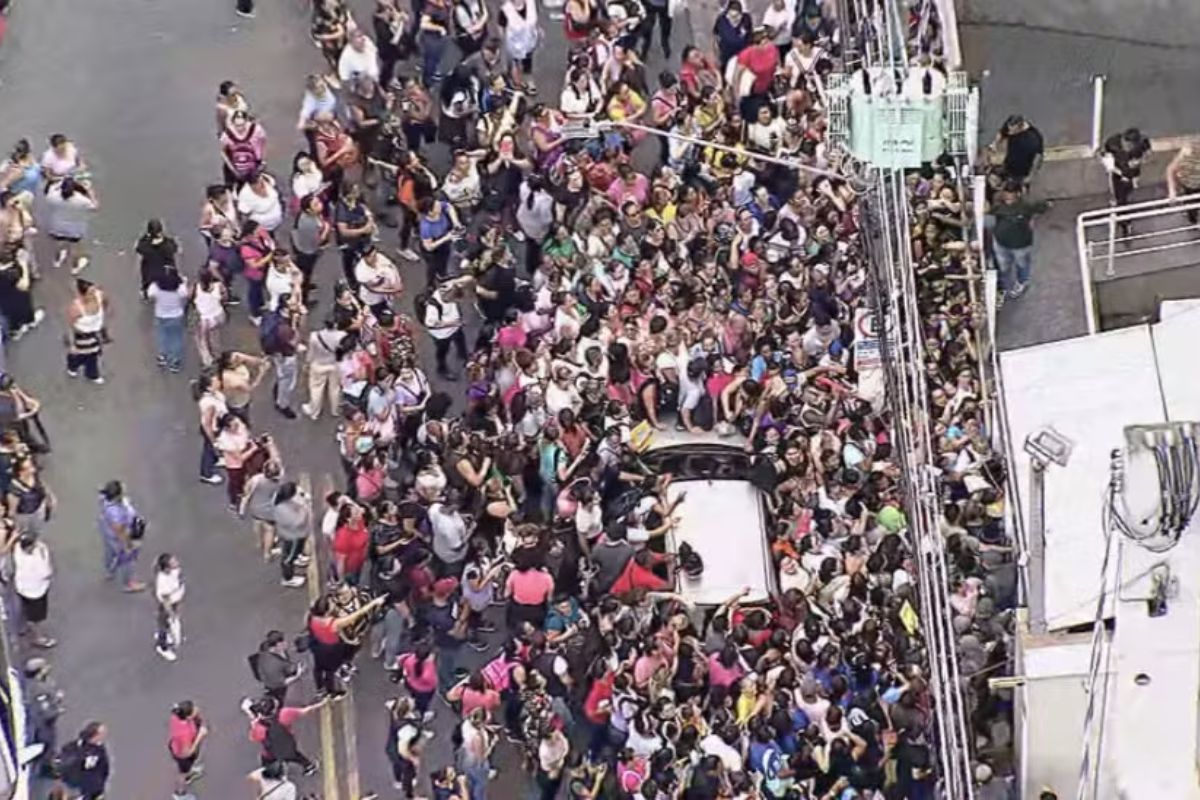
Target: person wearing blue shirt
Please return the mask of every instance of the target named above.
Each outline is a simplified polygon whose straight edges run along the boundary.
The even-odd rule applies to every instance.
[[[426,197],[419,200],[418,209],[420,213],[419,235],[428,271],[428,285],[435,285],[445,276],[448,269],[452,243],[461,227],[456,211],[453,206],[444,200]]]
[[[774,351],[775,345],[774,341],[768,337],[762,337],[756,343],[757,352],[750,363],[750,378],[761,383],[772,364],[776,360]]]
[[[771,730],[768,726],[761,724],[755,727],[749,749],[749,762],[750,770],[762,777],[762,796],[768,800],[777,800],[784,797],[791,782],[791,770],[786,765],[779,745],[774,741]]]
[[[717,40],[718,51],[720,62],[718,66],[723,71],[730,60],[739,54],[749,43],[752,31],[752,23],[750,17],[745,14],[740,3],[735,1],[729,3],[725,10],[718,18],[714,26],[713,33]]]

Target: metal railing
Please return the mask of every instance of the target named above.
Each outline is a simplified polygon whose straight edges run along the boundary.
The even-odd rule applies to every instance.
[[[1076,220],[1077,251],[1088,333],[1095,334],[1099,329],[1099,317],[1094,286],[1096,270],[1102,267],[1104,278],[1116,278],[1118,261],[1160,253],[1176,252],[1186,255],[1188,249],[1200,250],[1200,239],[1190,235],[1200,230],[1200,225],[1189,220],[1188,213],[1200,214],[1200,194],[1173,199],[1165,198],[1134,204],[1107,207],[1081,213]],[[1178,217],[1178,222],[1169,221],[1166,227],[1143,227],[1171,217]],[[1194,263],[1200,263],[1199,251]]]
[[[956,800],[970,800],[974,797],[970,740],[966,723],[968,715],[959,671],[952,610],[949,603],[949,577],[940,530],[940,487],[932,464],[936,456],[932,445],[927,389],[923,375],[925,350],[917,301],[916,278],[909,241],[911,222],[902,170],[876,171],[877,188],[868,201],[868,221],[874,235],[866,236],[871,258],[876,309],[884,329],[895,333],[881,339],[888,395],[894,418],[895,451],[901,464],[907,498],[909,543],[918,565],[916,573],[921,622],[928,656],[929,683],[936,703],[935,730],[944,796]]]

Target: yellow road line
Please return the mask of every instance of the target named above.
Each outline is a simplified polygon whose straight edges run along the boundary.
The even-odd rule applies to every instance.
[[[327,702],[319,711],[319,719],[322,760],[321,769],[324,787],[323,792],[324,800],[339,800],[339,787],[334,737],[333,710]],[[319,506],[311,510],[309,530],[309,558],[306,586],[310,605],[320,597],[322,589],[321,582],[322,571],[320,567],[321,549],[312,524],[312,516],[316,514]],[[308,473],[302,473],[299,478],[299,486],[311,499],[312,491],[312,482]]]
[[[360,779],[357,758],[356,723],[353,689],[353,683],[347,683],[344,688],[347,694],[338,702],[333,713],[341,717],[342,743],[345,749],[345,774],[348,796],[352,800],[358,800],[360,793]],[[323,485],[330,488],[336,486],[332,476],[326,473],[323,477]]]
[[[346,688],[347,694],[340,703],[343,717],[343,742],[345,747],[346,761],[346,778],[349,800],[357,800],[360,796],[359,776],[357,758],[356,726],[353,693],[353,687],[349,685]]]

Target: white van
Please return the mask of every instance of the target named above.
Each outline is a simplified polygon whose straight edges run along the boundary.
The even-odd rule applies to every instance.
[[[692,604],[707,607],[719,605],[749,586],[750,591],[742,603],[761,603],[777,592],[778,580],[767,537],[768,514],[763,493],[749,481],[750,455],[744,452],[741,437],[723,438],[714,434],[695,434],[670,430],[656,432],[641,460],[657,474],[670,473],[674,478],[667,491],[670,501],[686,491],[686,497],[674,513],[680,524],[666,536],[666,552],[676,553],[681,542],[686,542],[699,554],[705,566],[702,576],[692,580],[677,570],[676,590]]]

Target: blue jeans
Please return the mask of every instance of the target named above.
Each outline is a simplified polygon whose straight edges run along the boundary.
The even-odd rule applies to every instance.
[[[185,316],[170,318],[155,317],[155,323],[157,338],[158,356],[169,368],[176,369],[181,368],[184,355],[185,327]]]
[[[419,41],[423,62],[422,78],[425,85],[431,88],[434,84],[434,79],[444,55],[447,45],[447,37],[429,32],[423,32]]]
[[[265,303],[265,294],[264,290],[265,278],[253,279],[248,277],[246,278],[248,289],[247,294],[248,312],[251,317],[260,317]]]
[[[1014,267],[1016,272],[1016,282],[1022,285],[1026,284],[1031,280],[1032,258],[1032,246],[1020,248],[1008,248],[993,242],[993,248],[996,262],[999,273],[998,278],[999,286],[1002,291],[1008,291],[1013,288],[1013,274]]]
[[[117,577],[122,584],[127,586],[134,581],[134,568],[138,553],[137,549],[128,550],[117,540],[105,536],[104,541],[104,560],[105,572],[109,578]]]
[[[216,474],[218,455],[212,443],[206,435],[202,434],[202,452],[200,464],[200,476],[203,478],[210,478]]]
[[[469,800],[486,800],[487,793],[489,766],[487,762],[480,764],[472,764],[460,755],[458,759],[458,769],[467,779],[469,795]]]
[[[437,660],[436,669],[438,681],[438,691],[444,695],[455,685],[456,680],[455,671],[458,665],[458,661],[461,644],[451,645],[452,646],[438,645],[437,650]]]

